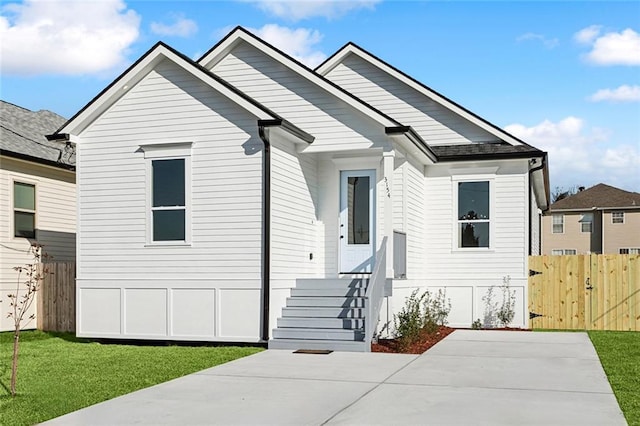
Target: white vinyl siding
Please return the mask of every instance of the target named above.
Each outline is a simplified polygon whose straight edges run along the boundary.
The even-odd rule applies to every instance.
[[[296,278],[316,276],[318,267],[322,262],[323,256],[317,244],[317,227],[316,206],[318,202],[317,162],[314,156],[296,153],[295,145],[287,142],[272,141],[271,162],[271,250],[272,280],[288,280],[289,287],[293,286]]]
[[[353,54],[348,56],[328,73],[326,77],[355,95],[403,124],[412,126],[421,137],[432,145],[455,144],[466,144],[476,142],[494,141],[496,137],[450,111],[422,94]]]
[[[258,341],[260,331],[262,255],[262,164],[263,145],[258,136],[257,118],[177,66],[167,61],[161,63],[86,129],[78,146],[79,218],[79,249],[78,278],[80,335],[102,337]],[[191,223],[192,237],[190,245],[147,245],[147,181],[144,153],[140,147],[159,142],[171,143],[191,142]],[[103,312],[103,320],[89,311]],[[140,305],[148,297],[149,303]]]
[[[300,75],[246,43],[242,42],[231,51],[227,56],[214,66],[212,71],[276,113],[315,137],[314,143],[305,149],[305,152],[336,151],[355,149],[366,149],[384,142],[383,129],[381,125],[366,117],[335,97]]]
[[[0,210],[0,300],[7,301],[7,295],[15,290],[17,275],[13,268],[32,262],[33,258],[29,254],[29,248],[32,240],[20,237],[14,237],[13,202],[13,185],[15,181],[36,185],[36,212],[37,242],[43,245],[46,253],[52,257],[52,261],[66,262],[75,260],[76,218],[76,193],[74,172],[14,159],[2,156],[0,160],[0,205],[4,206]],[[10,319],[6,318],[7,311],[0,316],[0,332],[11,329]],[[33,320],[28,327],[33,328],[37,325]],[[0,306],[6,306],[4,301]]]
[[[530,229],[531,233],[530,237],[531,241],[530,254],[533,255],[541,255],[541,218],[535,195],[534,194],[533,187],[530,190],[530,195],[529,199],[531,203],[530,208],[530,214],[529,219],[531,224]]]

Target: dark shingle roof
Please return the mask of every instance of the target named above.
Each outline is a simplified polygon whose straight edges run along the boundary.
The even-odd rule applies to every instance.
[[[640,207],[640,193],[626,191],[601,183],[566,198],[553,203],[548,210],[577,210],[584,209],[616,207],[622,208],[627,207]]]
[[[49,141],[44,136],[55,132],[66,120],[62,117],[50,111],[42,110],[35,112],[4,101],[0,100],[0,149],[3,154],[16,156],[21,158],[55,164],[68,168],[75,165],[75,157],[74,150],[66,149],[65,142]]]
[[[542,151],[528,145],[513,145],[501,142],[496,143],[493,142],[489,143],[460,144],[454,145],[430,145],[430,147],[437,156],[439,161],[450,161],[471,159],[479,157],[490,158],[525,158],[542,154]]]

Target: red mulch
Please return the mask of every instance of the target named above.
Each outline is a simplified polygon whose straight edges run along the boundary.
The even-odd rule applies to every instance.
[[[372,352],[400,353],[413,354],[421,354],[433,346],[456,329],[444,326],[439,326],[438,330],[435,333],[431,334],[424,332],[419,340],[411,345],[403,348],[396,339],[379,339],[377,343],[373,343],[371,348]]]

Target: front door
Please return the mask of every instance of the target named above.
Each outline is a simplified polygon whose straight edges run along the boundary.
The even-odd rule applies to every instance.
[[[340,182],[340,273],[369,273],[373,270],[375,239],[375,170],[357,170],[355,171],[341,171]]]

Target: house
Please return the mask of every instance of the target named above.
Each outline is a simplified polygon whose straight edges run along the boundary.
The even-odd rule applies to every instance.
[[[17,274],[13,268],[34,262],[29,251],[32,243],[36,242],[44,246],[44,250],[56,261],[75,261],[75,218],[76,214],[75,179],[75,155],[73,146],[60,141],[48,141],[45,137],[66,122],[64,118],[52,112],[43,110],[35,112],[4,101],[0,101],[0,294],[1,305],[0,331],[13,329],[13,321],[6,317],[10,310],[8,295],[16,292]],[[25,326],[35,328],[35,320]]]
[[[350,42],[314,71],[238,26],[196,62],[161,42],[154,46],[50,138],[77,142],[79,198],[77,304],[78,336],[108,338],[264,342],[275,348],[366,350],[374,333],[387,333],[393,317],[414,289],[445,289],[452,303],[451,325],[468,327],[483,314],[482,295],[508,275],[517,296],[516,326],[526,326],[528,255],[539,251],[539,213],[548,206],[547,154],[512,136]]]
[[[601,183],[590,188],[581,190],[575,194],[552,203],[542,219],[543,239],[543,254],[551,255],[600,254],[640,254],[640,193],[627,191]]]

